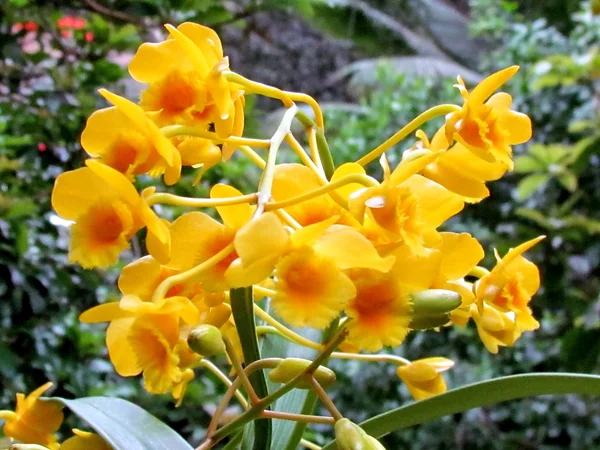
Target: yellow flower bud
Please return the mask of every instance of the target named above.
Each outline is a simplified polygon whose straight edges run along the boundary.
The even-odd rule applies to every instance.
[[[203,356],[213,356],[223,354],[227,351],[224,344],[221,333],[218,328],[207,324],[199,326],[190,332],[187,341],[190,348],[195,352]]]
[[[286,383],[290,381],[295,377],[305,371],[312,362],[308,360],[297,358],[286,358],[274,369],[270,371],[269,378],[272,382],[279,383]],[[331,369],[321,366],[319,366],[312,375],[322,386],[324,389],[334,384],[336,380],[336,375]],[[303,380],[298,384],[297,388],[302,389],[308,389],[310,386],[308,380]]]
[[[368,435],[362,428],[345,418],[337,421],[334,426],[336,442],[338,450],[386,450],[376,439]]]

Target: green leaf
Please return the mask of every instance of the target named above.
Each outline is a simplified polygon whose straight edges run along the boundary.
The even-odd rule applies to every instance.
[[[530,155],[521,155],[514,159],[515,168],[514,169],[515,173],[522,173],[539,172],[545,170],[545,164],[536,158]]]
[[[572,171],[568,170],[564,170],[563,172],[556,177],[562,186],[570,192],[574,192],[577,188],[578,184],[578,180],[576,175]]]
[[[600,376],[596,375],[561,373],[534,373],[530,374],[507,376],[468,385],[422,401],[412,403],[377,416],[370,419],[360,425],[369,435],[378,438],[395,431],[441,418],[448,415],[464,412],[471,409],[495,404],[506,401],[541,395],[553,395],[576,394],[600,396]],[[335,450],[335,441],[332,441],[321,450]]]
[[[158,419],[138,406],[122,399],[105,397],[87,397],[74,400],[59,398],[51,398],[61,403],[86,422],[111,445],[114,450],[192,450],[191,446],[177,433]]]
[[[524,178],[519,184],[517,188],[517,194],[520,199],[524,200],[528,198],[539,188],[548,181],[550,175],[544,174],[533,174]]]
[[[239,288],[230,290],[230,301],[234,320],[239,336],[246,365],[258,360],[261,358],[257,339],[255,319],[253,308],[254,302],[252,288]],[[254,450],[267,450],[270,448],[271,436],[271,420],[265,419],[260,419],[255,421],[255,435]],[[263,371],[258,371],[250,376],[250,380],[258,396],[262,398],[268,395],[268,390],[266,380]]]

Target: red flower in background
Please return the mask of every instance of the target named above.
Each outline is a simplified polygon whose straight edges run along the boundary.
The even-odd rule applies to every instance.
[[[38,27],[38,26],[35,22],[31,21],[26,21],[28,22],[18,22],[14,24],[11,28],[11,33],[15,34],[23,30],[30,32],[35,31],[37,31]]]
[[[64,16],[57,20],[57,25],[60,30],[63,37],[70,38],[73,36],[72,30],[80,30],[84,28],[87,24],[86,20],[80,17],[72,16]],[[88,33],[86,33],[85,38],[88,42],[94,38],[92,33],[92,39],[88,39]]]

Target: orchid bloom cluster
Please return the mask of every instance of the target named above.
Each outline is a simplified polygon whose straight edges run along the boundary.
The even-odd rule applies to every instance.
[[[496,180],[512,169],[512,146],[531,139],[531,119],[511,109],[511,95],[495,92],[519,70],[513,66],[493,74],[469,92],[460,76],[456,85],[463,99],[463,105],[441,105],[428,110],[367,155],[335,168],[327,146],[321,109],[312,97],[253,82],[232,71],[215,31],[191,22],[167,27],[170,36],[163,42],[142,44],[128,67],[133,78],[147,85],[138,104],[103,89],[99,92],[113,105],[95,112],[89,119],[80,142],[90,156],[85,167],[59,175],[51,201],[59,216],[73,222],[70,259],[86,268],[111,266],[128,247],[130,239],[145,228],[147,255],[123,267],[118,282],[122,300],[99,305],[80,315],[85,323],[109,322],[106,339],[110,359],[120,376],[142,376],[146,390],[155,394],[171,393],[179,405],[198,368],[212,370],[230,389],[216,413],[217,417],[234,395],[256,417],[277,417],[278,412],[266,409],[274,394],[260,399],[248,377],[252,371],[270,369],[270,379],[292,387],[314,389],[330,412],[341,444],[353,433],[366,446],[341,448],[384,448],[342,417],[323,390],[336,377],[320,364],[330,357],[396,364],[397,374],[417,401],[447,390],[441,374],[455,364],[447,358],[430,356],[412,362],[392,354],[365,354],[399,346],[410,332],[456,325],[463,328],[472,318],[484,345],[492,353],[515,343],[522,333],[539,327],[528,304],[540,285],[538,268],[522,255],[544,236],[519,245],[503,256],[496,253],[496,265],[489,271],[477,265],[485,256],[481,245],[471,234],[440,231],[442,225],[469,204],[477,203],[490,195],[486,183]],[[200,175],[233,157],[250,159],[264,171],[256,192],[243,193],[226,183],[212,186],[209,198],[186,198],[148,188],[139,194],[133,183],[137,177],[162,178],[166,186],[179,183],[183,167]],[[255,301],[246,312],[258,321],[257,335],[269,333],[321,352],[313,362],[288,358],[248,361],[233,298],[239,291],[252,292]],[[244,137],[244,98],[252,93],[280,99],[287,110],[270,140]],[[218,429],[218,417],[210,424],[202,449],[210,448],[243,422],[245,415]],[[384,153],[415,132],[418,141],[402,154],[401,162],[391,169]],[[170,222],[158,216],[153,205],[174,205],[193,209]],[[316,328],[336,337],[320,342],[308,340],[288,326]],[[277,154],[284,141],[302,163],[277,164]],[[437,116],[446,120],[430,140],[418,127]],[[233,382],[209,358],[224,353],[228,356]],[[378,158],[384,172],[382,181],[369,176],[364,167]],[[305,126],[306,138],[299,141],[289,129],[296,118]],[[297,107],[304,102],[313,110],[313,119]],[[45,435],[29,441],[47,445],[50,427]],[[218,220],[202,209],[216,208]]]

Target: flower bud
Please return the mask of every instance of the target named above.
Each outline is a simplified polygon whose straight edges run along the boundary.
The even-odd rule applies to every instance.
[[[297,358],[286,358],[278,364],[276,368],[270,371],[268,376],[271,381],[277,383],[287,383],[295,377],[305,371],[312,362],[308,360]],[[336,380],[336,375],[332,370],[326,367],[320,366],[311,374],[324,389],[334,384]],[[308,389],[310,386],[308,380],[303,380],[296,387],[300,389]]]
[[[430,289],[411,294],[413,305],[413,312],[414,316],[437,316],[452,311],[461,305],[461,296],[457,292],[441,289]]]
[[[191,331],[187,339],[188,344],[191,350],[203,356],[213,356],[223,354],[227,351],[219,329],[211,325],[205,324],[199,326]]]
[[[385,450],[385,448],[374,438],[370,436],[360,427],[349,420],[344,418],[337,421],[334,426],[335,430],[336,445],[338,450]]]
[[[441,327],[450,322],[450,315],[447,313],[434,316],[414,316],[410,324],[409,328],[413,330],[424,330]]]

